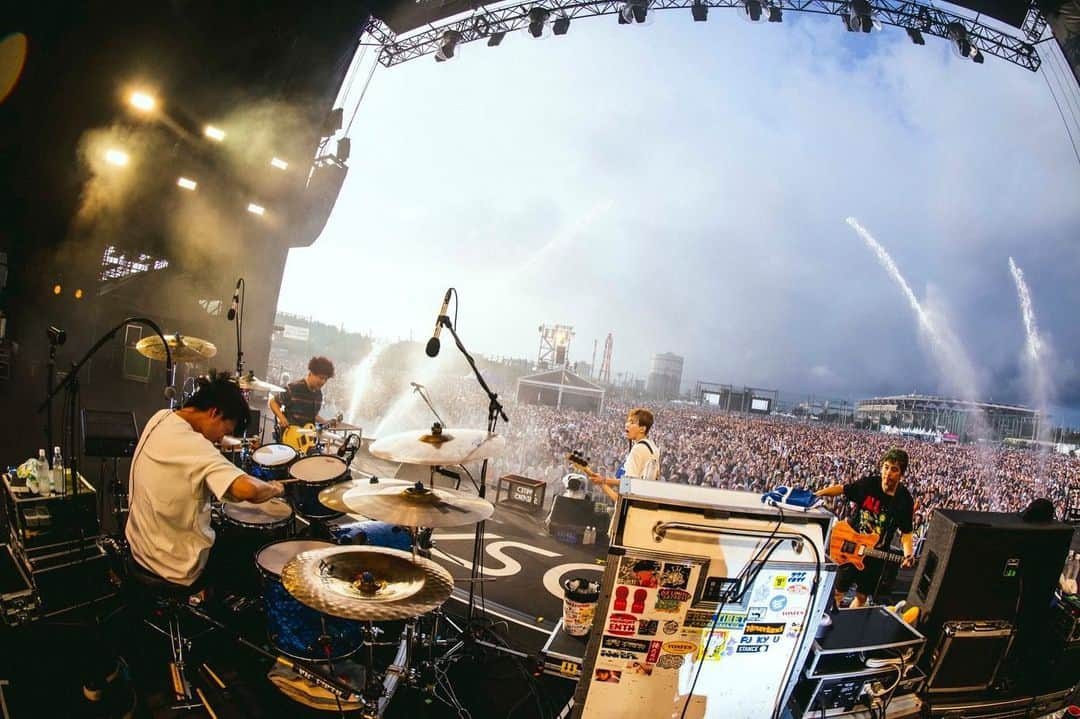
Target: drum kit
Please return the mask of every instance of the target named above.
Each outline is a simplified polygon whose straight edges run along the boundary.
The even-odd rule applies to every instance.
[[[286,483],[286,498],[263,503],[221,502],[213,511],[219,546],[232,556],[229,565],[237,568],[232,587],[247,597],[261,593],[269,643],[300,676],[307,678],[310,691],[270,676],[288,697],[316,706],[315,697],[329,689],[337,707],[364,708],[369,716],[380,716],[400,680],[425,690],[452,651],[437,657],[441,621],[464,633],[441,612],[457,581],[480,581],[474,577],[456,580],[429,556],[432,530],[481,523],[493,514],[494,506],[482,497],[395,479],[384,479],[350,469],[349,462],[334,454],[325,454],[323,434],[330,426],[289,428],[312,446],[305,455],[285,442],[259,446],[255,438],[224,438],[221,447],[243,470],[260,479]],[[404,432],[373,441],[369,454],[383,462],[427,466],[435,474],[441,468],[487,460],[503,453],[506,439],[490,431],[444,427],[437,423],[427,430]],[[218,349],[208,341],[176,334],[165,337],[175,363],[200,362],[214,357]],[[384,672],[377,669],[374,648],[386,622],[404,622],[397,657]],[[248,373],[236,378],[244,392],[278,392],[284,389]],[[362,687],[350,686],[351,693],[341,691],[341,676],[349,675],[333,662],[358,661]],[[166,359],[162,339],[152,335],[136,344],[137,351],[152,359]],[[339,425],[332,429],[360,431],[357,427]],[[298,535],[297,525],[306,524],[308,531]],[[327,673],[317,670],[328,663]]]
[[[222,503],[217,513],[220,542],[238,553],[236,560],[254,557],[253,577],[248,577],[248,596],[261,594],[269,642],[277,652],[310,669],[328,665],[327,675],[343,676],[342,667],[334,662],[359,664],[362,679],[349,695],[337,693],[337,701],[378,717],[401,681],[426,690],[441,660],[436,651],[443,621],[458,629],[440,610],[453,591],[455,579],[425,551],[432,530],[474,524],[490,518],[495,507],[483,498],[403,480],[380,478],[350,469],[342,459],[333,455],[301,456],[288,445],[269,444],[252,451],[252,475],[286,482],[288,501],[274,500],[262,504]],[[497,455],[505,445],[503,438],[465,429],[441,430],[437,446],[430,441],[435,432],[405,432],[372,444],[372,453],[387,461],[434,466],[461,464]],[[325,705],[326,683],[308,684],[309,690],[271,678],[288,697],[314,706]],[[397,646],[399,655],[381,671],[376,661],[375,646]],[[399,641],[390,643],[376,641],[390,622],[404,623]],[[289,534],[296,518],[310,526],[316,538]]]

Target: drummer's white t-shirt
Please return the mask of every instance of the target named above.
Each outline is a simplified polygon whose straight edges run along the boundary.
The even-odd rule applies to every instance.
[[[187,586],[194,582],[205,567],[216,534],[211,526],[210,492],[220,500],[242,472],[222,455],[214,445],[182,418],[167,410],[160,410],[147,423],[136,449],[129,477],[129,515],[126,527],[126,535],[133,557],[146,569],[171,582]]]

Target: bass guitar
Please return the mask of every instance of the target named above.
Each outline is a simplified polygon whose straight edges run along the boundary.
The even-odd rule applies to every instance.
[[[839,564],[850,563],[860,570],[865,569],[865,557],[872,557],[887,562],[899,563],[904,559],[901,553],[875,549],[880,539],[880,533],[861,533],[857,531],[846,521],[840,521],[833,526],[830,537],[828,554],[832,560]]]

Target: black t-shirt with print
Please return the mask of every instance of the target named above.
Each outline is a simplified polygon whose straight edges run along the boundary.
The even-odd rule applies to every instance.
[[[290,425],[296,425],[301,426],[309,423],[313,423],[321,407],[323,397],[321,389],[310,390],[304,378],[288,384],[285,391],[277,394],[276,398],[279,404],[284,405],[284,412]]]
[[[890,496],[883,492],[881,478],[877,475],[869,475],[845,486],[843,493],[846,499],[856,504],[856,508],[849,522],[858,532],[882,534],[876,548],[885,549],[889,547],[896,529],[905,534],[912,532],[913,526],[914,501],[912,495],[903,484],[898,485],[895,495]]]

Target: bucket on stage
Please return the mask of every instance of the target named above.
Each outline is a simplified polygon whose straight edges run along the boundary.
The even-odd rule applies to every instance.
[[[589,633],[592,625],[599,597],[600,586],[599,582],[582,578],[572,578],[564,581],[563,626],[566,633],[572,636],[583,636]]]

